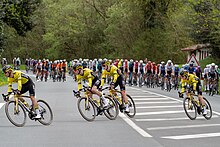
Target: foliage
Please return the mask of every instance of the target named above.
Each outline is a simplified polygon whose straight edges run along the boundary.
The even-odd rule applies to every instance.
[[[4,27],[4,39],[5,49],[3,55],[12,61],[12,58],[19,56],[23,60],[28,57],[37,58],[48,58],[52,60],[59,59],[65,59],[69,60],[75,58],[119,58],[138,59],[148,58],[157,62],[170,59],[177,63],[181,63],[185,61],[186,55],[179,49],[199,43],[210,43],[213,51],[212,55],[216,58],[220,57],[219,53],[220,45],[220,25],[219,8],[220,2],[216,0],[184,0],[182,1],[172,0],[116,0],[34,0],[30,1],[26,0],[17,0],[16,1],[2,0],[8,5],[4,5],[7,13],[4,22],[9,25]],[[25,2],[28,7],[23,7]],[[26,34],[24,37],[18,36]]]

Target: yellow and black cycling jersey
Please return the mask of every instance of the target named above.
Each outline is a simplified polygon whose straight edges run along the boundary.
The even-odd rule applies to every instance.
[[[8,78],[8,93],[12,92],[12,83],[18,83],[18,90],[21,91],[22,87],[22,85],[27,83],[27,81],[28,83],[30,79],[29,76],[28,76],[20,71],[13,71],[13,78],[9,77]]]
[[[89,87],[92,87],[92,82],[95,77],[96,77],[93,73],[93,71],[87,68],[82,69],[83,71],[83,75],[80,74],[76,75],[77,80],[78,84],[78,90],[82,89],[82,85],[81,80],[84,79],[88,81]]]
[[[101,86],[105,85],[104,84],[105,78],[106,80],[106,75],[110,76],[114,77],[113,78],[112,82],[115,83],[116,83],[116,82],[118,78],[121,74],[119,69],[114,65],[112,65],[111,64],[110,69],[109,71],[105,70],[102,71],[102,75]]]
[[[188,74],[188,75],[187,79],[181,79],[182,86],[181,93],[184,93],[185,91],[185,84],[186,84],[193,87],[193,90],[196,91],[197,85],[198,81],[199,83],[199,78],[193,74]]]

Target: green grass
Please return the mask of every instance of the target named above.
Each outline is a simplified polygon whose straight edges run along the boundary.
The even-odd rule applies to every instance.
[[[0,74],[0,86],[7,84],[7,79],[1,71]]]

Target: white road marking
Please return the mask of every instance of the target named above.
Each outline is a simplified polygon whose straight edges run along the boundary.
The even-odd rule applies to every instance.
[[[133,100],[137,101],[146,100],[146,101],[150,100],[154,101],[161,100],[170,100],[167,98],[133,98]]]
[[[150,97],[148,98],[157,98],[159,97],[155,95],[149,96],[150,95],[140,96],[133,96],[132,94],[132,98],[136,99],[134,98],[138,97],[137,98],[143,97],[144,98]],[[167,97],[167,99],[168,99],[168,98]]]
[[[6,103],[0,103],[0,110],[1,108],[1,107]]]
[[[140,134],[144,137],[152,137],[152,136],[138,126],[132,121],[128,118],[122,113],[119,113],[119,116],[129,125]]]
[[[161,101],[159,102],[135,102],[135,104],[159,104],[159,103],[163,104],[167,104],[176,103],[180,103],[176,101]]]
[[[144,115],[152,115],[163,114],[167,114],[180,113],[184,113],[184,111],[182,110],[178,111],[164,111],[150,112],[146,112],[136,113],[137,116]]]
[[[138,109],[150,109],[154,108],[152,109],[157,108],[173,108],[178,107],[182,108],[184,106],[180,105],[176,105],[170,106],[172,105],[168,106],[145,106],[135,107]]]
[[[169,121],[184,120],[189,120],[189,118],[187,117],[184,117],[180,118],[166,118],[152,119],[134,119],[137,121],[142,122],[140,121],[146,122],[161,121]],[[220,116],[214,115],[213,114],[212,119],[214,118],[218,118]],[[204,117],[198,117],[195,119],[204,119]]]
[[[168,98],[172,100],[177,101],[182,103],[184,101],[182,100],[181,100],[174,98],[163,95],[156,93],[144,90],[141,91],[143,92],[156,95],[162,97]],[[220,112],[217,112],[212,110],[214,114],[220,115]],[[137,88],[131,87],[130,88],[137,90]],[[139,89],[138,88],[138,90],[139,90]]]
[[[185,139],[189,139],[202,138],[215,137],[219,137],[220,135],[220,133],[208,133],[204,134],[200,134],[188,135],[172,136],[168,136],[162,137],[160,138],[171,139],[178,140]]]
[[[198,125],[190,125],[178,126],[174,126],[160,127],[156,127],[146,128],[149,130],[159,130],[174,129],[180,129],[191,128],[206,127],[211,127],[220,126],[220,124],[202,124]]]

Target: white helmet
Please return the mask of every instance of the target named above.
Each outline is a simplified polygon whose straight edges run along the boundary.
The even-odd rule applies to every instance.
[[[175,65],[176,68],[180,66],[176,64]]]
[[[172,63],[172,61],[170,60],[168,60],[167,63]]]
[[[138,61],[141,63],[143,63],[143,60]]]
[[[133,59],[130,59],[130,62],[133,62]]]
[[[212,63],[211,66],[215,66],[215,63]]]
[[[163,62],[162,60],[161,64],[165,64],[164,60]]]
[[[215,65],[215,68],[218,69],[218,65]]]

